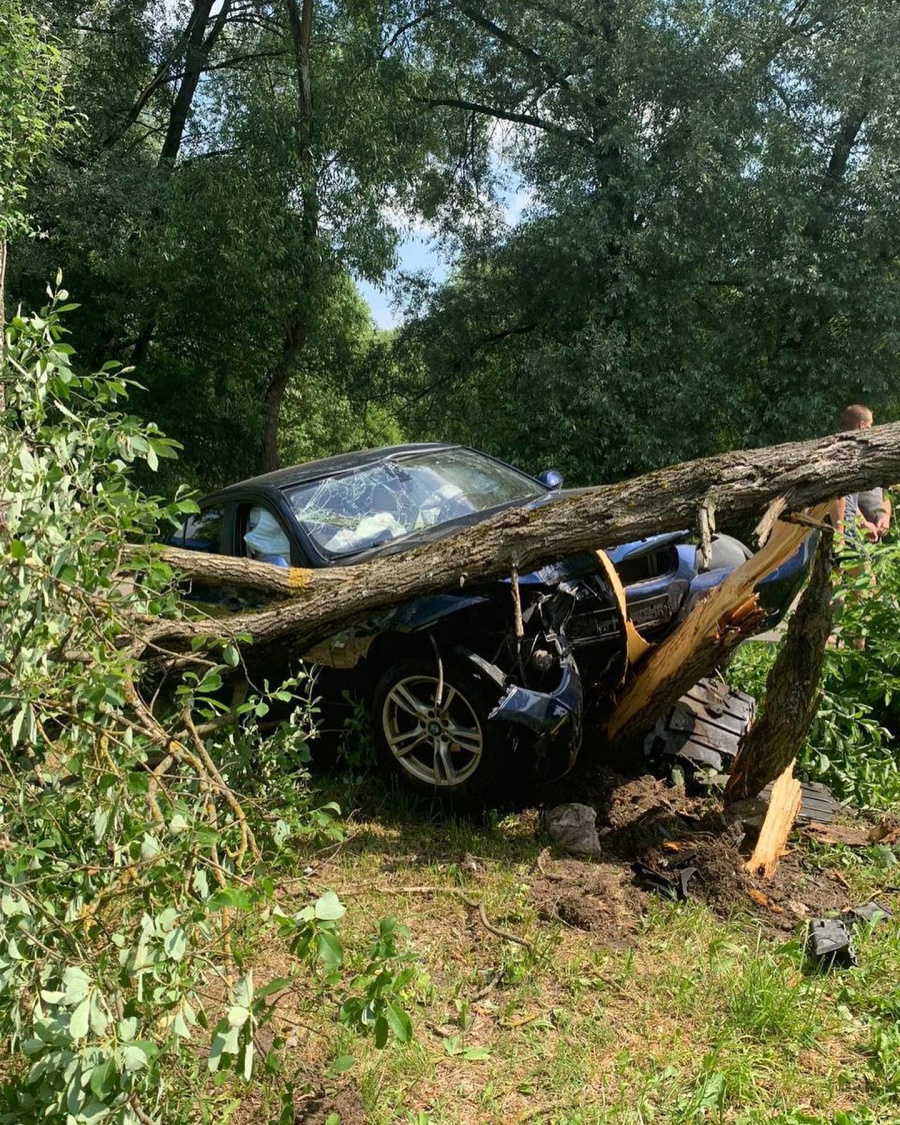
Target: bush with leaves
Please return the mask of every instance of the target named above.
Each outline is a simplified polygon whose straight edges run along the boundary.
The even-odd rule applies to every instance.
[[[40,315],[14,317],[8,331],[6,408],[0,420],[0,1032],[11,1048],[0,1099],[0,1120],[137,1123],[178,1118],[173,1107],[197,1096],[207,1073],[228,1068],[245,1081],[253,1074],[255,1031],[272,1013],[270,996],[293,983],[282,979],[259,990],[232,951],[232,928],[242,912],[252,913],[256,924],[288,929],[298,952],[297,975],[320,972],[336,1020],[343,998],[338,920],[344,909],[331,893],[292,916],[278,904],[275,875],[297,837],[340,838],[337,806],[314,807],[303,771],[312,717],[302,674],[282,685],[223,695],[240,659],[233,645],[178,655],[145,646],[141,627],[186,613],[172,574],[145,545],[195,507],[183,494],[169,505],[144,494],[130,480],[135,465],[153,467],[176,450],[157,429],[122,411],[128,389],[127,372],[114,364],[90,375],[77,373],[61,318],[70,307],[60,290]],[[371,1000],[390,1009],[389,1028],[403,1040],[410,1024],[387,984]],[[368,973],[394,983],[396,947],[386,938]],[[274,705],[292,708],[291,717],[264,741],[258,725]],[[373,1009],[376,1039],[385,1041],[379,1009]],[[213,1023],[208,1053],[196,1040]],[[354,1025],[366,1031],[372,1021],[360,1014]]]
[[[846,548],[835,574],[835,643],[827,647],[823,669],[821,704],[799,759],[803,774],[826,782],[838,796],[865,807],[884,808],[900,805],[900,750],[897,743],[900,725],[900,539],[895,529],[883,544]],[[776,653],[773,646],[760,641],[743,645],[727,674],[730,681],[761,698],[766,676]]]

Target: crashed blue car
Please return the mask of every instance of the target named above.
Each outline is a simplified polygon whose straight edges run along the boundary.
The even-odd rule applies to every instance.
[[[344,673],[369,704],[378,753],[402,778],[432,791],[458,793],[509,784],[539,771],[545,777],[561,774],[576,761],[585,706],[603,702],[621,674],[625,635],[612,581],[594,552],[568,558],[519,578],[521,620],[515,611],[510,579],[415,599],[342,631],[303,655],[304,662],[323,668],[320,685],[336,684]],[[283,566],[335,568],[409,550],[457,532],[510,507],[538,507],[568,496],[559,473],[549,470],[537,478],[485,454],[453,444],[410,444],[337,456],[242,481],[209,495],[169,542],[185,549],[248,557]],[[701,568],[688,532],[675,532],[623,545],[608,553],[625,594],[628,616],[648,641],[658,641],[671,631],[697,599],[752,553],[737,540],[721,535],[714,540],[709,565]],[[808,569],[813,545],[809,542],[763,584],[762,597],[773,622],[790,602]],[[244,604],[235,594],[226,599],[235,609]]]

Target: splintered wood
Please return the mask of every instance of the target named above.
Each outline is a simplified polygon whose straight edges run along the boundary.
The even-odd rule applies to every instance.
[[[771,879],[781,857],[785,854],[787,839],[799,813],[802,801],[802,785],[793,775],[793,760],[775,782],[772,788],[768,809],[755,848],[745,868],[754,876]]]
[[[763,579],[792,557],[809,534],[808,529],[778,521],[764,547],[730,573],[727,578],[700,600],[674,632],[640,661],[619,699],[605,729],[610,742],[625,744],[637,743],[692,685],[710,673],[745,636],[752,635],[766,614],[753,592]],[[824,515],[829,505],[823,503],[810,511],[814,519]]]

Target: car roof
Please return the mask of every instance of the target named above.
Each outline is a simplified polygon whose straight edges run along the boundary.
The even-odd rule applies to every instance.
[[[342,454],[299,465],[287,467],[235,483],[202,498],[201,504],[225,501],[231,497],[249,491],[281,490],[307,481],[341,473],[383,461],[396,456],[406,456],[420,453],[461,448],[458,444],[444,443],[410,443]]]

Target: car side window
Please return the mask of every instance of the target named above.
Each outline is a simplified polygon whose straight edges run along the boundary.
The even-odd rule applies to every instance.
[[[210,553],[220,553],[220,547],[224,512],[223,508],[208,508],[188,518],[173,538],[174,545],[185,549]]]
[[[243,503],[237,506],[235,513],[235,553],[241,556],[285,567],[291,566],[292,551],[290,539],[280,516],[275,515],[270,509],[260,504]]]
[[[247,515],[248,529],[243,536],[245,550],[249,557],[256,560],[286,567],[290,565],[290,541],[279,519],[266,509],[259,505],[253,505]]]

